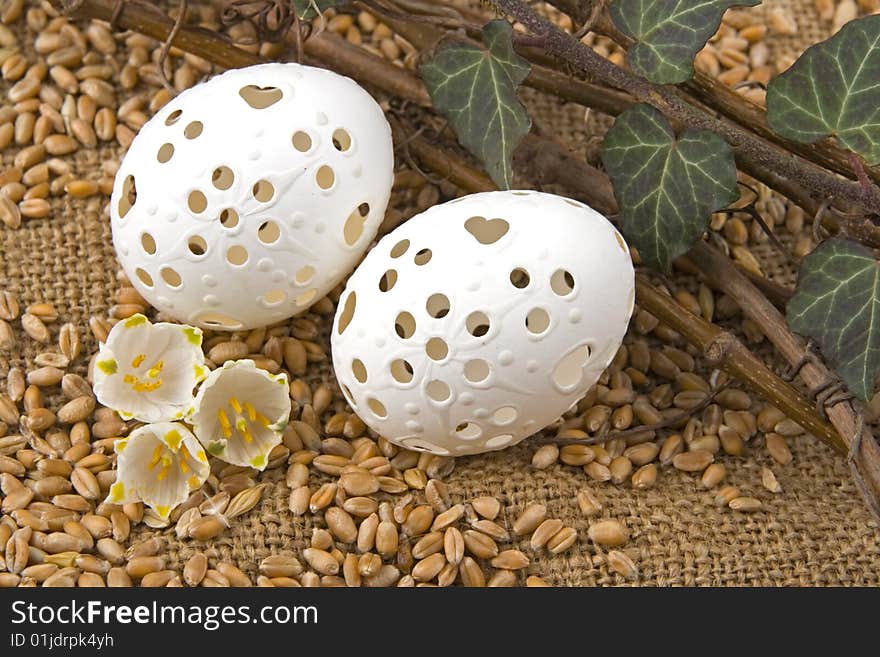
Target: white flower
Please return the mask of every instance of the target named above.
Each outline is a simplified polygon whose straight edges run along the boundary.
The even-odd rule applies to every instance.
[[[121,504],[140,501],[153,509],[163,520],[167,520],[171,511],[188,498],[189,494],[203,485],[210,473],[206,453],[193,434],[182,423],[160,422],[143,426],[132,432],[128,437],[114,442],[117,455],[117,480],[111,487],[106,503]]]
[[[199,440],[211,454],[229,463],[263,470],[267,466],[269,452],[281,442],[281,434],[288,422],[291,408],[287,378],[285,374],[275,375],[257,367],[252,360],[226,361],[222,367],[212,371],[197,392],[194,405],[187,418]]]
[[[204,365],[204,355],[201,348],[202,330],[190,326],[167,323],[152,324],[144,315],[136,314],[116,324],[110,332],[97,357],[93,374],[95,395],[101,403],[115,410],[126,420],[133,418],[146,422],[154,422],[181,419],[191,405],[196,384],[206,377],[208,370]]]

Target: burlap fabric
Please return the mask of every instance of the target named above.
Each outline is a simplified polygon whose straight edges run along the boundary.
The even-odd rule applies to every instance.
[[[751,515],[714,507],[713,493],[702,490],[697,477],[664,467],[657,484],[647,491],[590,482],[581,469],[558,465],[539,472],[528,466],[533,449],[527,443],[498,453],[459,459],[447,482],[456,502],[480,495],[496,495],[504,504],[503,523],[508,525],[527,502],[545,503],[550,514],[578,530],[578,542],[563,555],[536,554],[527,572],[540,574],[554,585],[622,585],[625,580],[608,569],[601,552],[587,538],[588,521],[580,514],[574,497],[579,489],[588,484],[604,502],[603,515],[625,521],[632,535],[625,549],[639,567],[638,585],[880,585],[880,535],[853,486],[844,460],[809,436],[789,442],[795,459],[786,467],[771,462],[764,449],[754,449],[749,458],[721,458],[728,471],[728,481],[762,500],[765,510]],[[113,302],[117,266],[112,248],[108,220],[100,202],[56,200],[50,218],[26,221],[19,230],[0,229],[0,286],[18,295],[23,305],[40,300],[52,301],[65,321],[75,321],[86,338],[85,353],[97,349],[86,328],[89,315],[103,315]],[[255,579],[257,563],[265,556],[282,551],[298,553],[307,543],[313,517],[295,518],[288,510],[288,492],[281,468],[260,477],[268,485],[262,502],[250,513],[234,520],[230,529],[207,545],[177,540],[172,531],[157,532],[141,526],[139,535],[161,534],[167,543],[168,568],[179,569],[196,548],[211,557],[232,561]],[[583,108],[562,106],[557,100],[527,95],[538,122],[580,151],[590,135]],[[769,0],[765,5],[794,5],[803,33],[798,37],[773,42],[777,52],[788,52],[825,36],[809,1]],[[12,366],[30,366],[39,346],[19,332],[18,348],[12,353],[0,353],[0,376]],[[84,152],[75,159],[76,171],[91,179],[103,160],[118,156],[112,148]],[[761,486],[761,466],[772,465],[784,492],[773,495]],[[788,279],[791,273],[772,260],[772,251],[766,250],[768,271]],[[3,167],[10,165],[13,152],[2,153]],[[325,368],[311,373],[314,378],[330,377]],[[86,357],[72,368],[84,374]]]

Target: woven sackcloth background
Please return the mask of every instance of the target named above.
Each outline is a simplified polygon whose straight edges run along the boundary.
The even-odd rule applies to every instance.
[[[537,554],[527,572],[539,574],[553,585],[589,586],[625,584],[625,580],[608,568],[601,552],[587,538],[588,520],[577,510],[576,492],[588,484],[604,503],[603,515],[625,521],[632,535],[624,549],[639,567],[638,585],[880,585],[880,535],[851,481],[845,460],[809,436],[789,441],[795,459],[785,467],[772,463],[765,450],[756,448],[748,458],[721,458],[728,471],[728,480],[762,500],[764,507],[759,513],[745,514],[715,507],[712,493],[703,490],[697,477],[664,467],[656,485],[647,490],[589,482],[582,470],[559,464],[541,472],[529,466],[533,449],[526,443],[501,452],[459,459],[446,481],[456,502],[482,495],[498,496],[504,504],[505,525],[529,502],[545,503],[550,513],[578,531],[578,543],[562,555]],[[114,298],[117,268],[104,201],[59,199],[48,218],[26,221],[19,230],[0,229],[0,287],[15,293],[23,305],[42,300],[53,302],[63,321],[76,322],[86,340],[84,351],[91,354],[98,348],[86,329],[90,315],[105,315]],[[250,513],[235,519],[230,529],[206,545],[177,540],[172,529],[159,532],[142,526],[137,530],[143,538],[157,532],[167,543],[167,567],[178,570],[197,548],[210,557],[232,561],[253,578],[260,558],[281,551],[297,553],[308,544],[311,517],[295,518],[288,510],[289,491],[284,480],[284,467],[261,474],[260,481],[268,485],[261,503]],[[584,108],[565,106],[553,98],[524,94],[537,123],[580,153],[603,122],[585,117]],[[763,5],[792,7],[801,30],[797,36],[772,39],[774,57],[798,51],[829,34],[817,17],[811,0],[767,0]],[[13,366],[30,367],[40,345],[19,335],[17,352],[0,353],[0,376]],[[80,151],[74,162],[77,173],[91,172],[119,153],[107,147]],[[779,494],[770,494],[761,486],[761,466],[771,464],[784,490]],[[785,283],[793,283],[793,276],[764,249],[765,269]],[[314,378],[332,380],[327,367],[310,373]],[[3,152],[1,168],[9,166],[14,153]],[[85,357],[73,369],[85,375]]]

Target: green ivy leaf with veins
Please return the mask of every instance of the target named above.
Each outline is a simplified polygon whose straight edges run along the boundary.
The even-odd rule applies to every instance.
[[[612,181],[621,216],[624,236],[637,248],[644,263],[660,271],[667,272],[673,259],[690,249],[705,231],[711,213],[727,206],[739,197],[733,153],[728,144],[720,136],[707,131],[687,130],[677,137],[668,122],[658,110],[645,104],[638,104],[618,116],[605,138],[602,159]]]
[[[293,5],[298,17],[302,20],[311,20],[318,16],[319,11],[322,12],[330,8],[344,4],[348,0],[293,0]]]
[[[824,42],[812,46],[786,71],[769,84],[767,96],[767,114],[770,127],[782,137],[804,143],[812,143],[829,136],[835,137],[847,148],[859,154],[872,166],[880,163],[880,15],[873,15],[849,22],[836,34]]]
[[[634,72],[658,84],[682,83],[694,76],[693,61],[697,53],[718,29],[725,11],[732,6],[756,6],[761,0],[616,0],[610,7],[611,18],[617,27],[637,42],[627,51],[627,61]]]
[[[880,365],[880,265],[869,249],[859,244],[839,238],[832,238],[823,243],[803,261],[795,294],[788,303],[786,312],[789,324],[794,331],[816,340],[824,354],[850,390],[864,401],[871,397]]]
[[[503,189],[510,189],[513,177],[511,158],[514,150],[530,129],[530,119],[515,90],[529,74],[530,64],[513,50],[511,25],[503,20],[488,22],[483,29],[482,38],[487,50],[463,41],[451,40],[441,43],[430,60],[421,65],[420,74],[427,87],[435,107],[447,118],[457,134],[462,145],[481,160],[492,179]]]

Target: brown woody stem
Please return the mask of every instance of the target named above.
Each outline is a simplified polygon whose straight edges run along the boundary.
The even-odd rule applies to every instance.
[[[800,365],[807,354],[804,341],[790,331],[782,314],[743,276],[731,265],[729,260],[707,244],[700,242],[694,248],[690,255],[712,286],[723,291],[737,301],[743,313],[757,323],[764,333],[791,366]],[[829,406],[826,410],[828,417],[843,439],[847,453],[858,447],[854,464],[861,476],[862,492],[875,514],[880,505],[880,447],[868,428],[863,425],[858,412],[851,402],[845,401]],[[800,371],[801,377],[810,389],[815,389],[837,378],[817,358],[806,361]]]
[[[873,186],[867,190],[856,182],[844,179],[764,139],[724,117],[717,117],[689,103],[676,92],[666,87],[656,85],[616,65],[550,22],[521,0],[491,0],[492,4],[509,16],[522,23],[533,34],[545,37],[545,50],[596,79],[629,94],[639,101],[651,104],[667,116],[693,129],[709,130],[720,135],[732,146],[739,162],[745,154],[750,162],[754,162],[789,179],[798,181],[819,196],[830,196],[862,207],[871,212],[880,213],[880,189]]]

